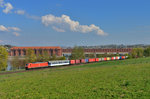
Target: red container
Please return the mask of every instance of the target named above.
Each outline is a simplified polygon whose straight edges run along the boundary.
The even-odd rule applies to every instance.
[[[89,59],[89,62],[93,62],[93,59]]]
[[[120,57],[123,59],[125,59],[125,56]]]
[[[81,63],[85,63],[85,59],[81,59]]]
[[[119,60],[119,56],[118,57],[117,55],[116,60]]]
[[[93,62],[97,61],[95,60],[97,59],[93,58]]]
[[[111,57],[111,60],[114,60],[114,57]]]
[[[70,60],[70,64],[75,64],[75,60]]]
[[[107,58],[105,56],[104,61],[107,61]]]
[[[75,63],[78,64],[80,63],[80,60],[75,60]]]
[[[99,62],[99,58],[94,59],[97,61],[95,62]]]

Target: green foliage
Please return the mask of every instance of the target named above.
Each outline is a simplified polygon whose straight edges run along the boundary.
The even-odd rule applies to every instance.
[[[57,60],[57,58],[55,54],[51,56],[53,57],[50,58],[50,60]]]
[[[37,60],[35,53],[34,55],[34,50],[30,49],[27,50],[26,58],[26,62],[30,63],[31,62],[36,62],[36,58]]]
[[[7,50],[5,50],[7,49],[1,46],[0,47],[0,70],[5,70],[7,66],[8,54]]]
[[[75,46],[72,51],[71,59],[81,59],[85,58],[84,51],[84,49],[80,47]]]
[[[144,56],[150,56],[150,47],[149,47],[145,49],[144,52]]]
[[[133,48],[131,53],[131,57],[134,58],[143,57],[144,51],[142,48]]]
[[[26,63],[27,63],[25,59],[19,59],[18,55],[17,57],[16,55],[10,62],[13,69],[14,70],[24,68]]]
[[[62,57],[58,57],[57,60],[66,60],[66,59],[63,55]]]
[[[49,56],[48,51],[45,50],[42,55],[43,59],[43,61],[49,61],[50,59],[50,54]]]
[[[95,58],[95,55],[93,54],[88,54],[88,58]]]
[[[12,69],[17,68],[19,69],[20,65],[19,61],[19,57],[17,56],[13,57],[13,58],[11,62],[11,66],[14,68]]]
[[[39,53],[36,57],[36,61],[38,62],[42,62],[43,60],[41,53],[40,55]]]
[[[42,54],[39,54],[36,56],[37,60],[35,61],[42,62],[49,61],[50,59],[50,57],[47,51],[45,49],[45,52],[44,50]]]
[[[84,99],[119,99],[123,98],[128,99],[149,99],[150,97],[149,93],[150,85],[150,77],[147,75],[150,75],[150,58],[148,57],[149,58],[127,59],[129,60],[115,61],[102,62],[96,63],[77,66],[67,67],[49,69],[27,72],[8,75],[0,75],[0,93],[1,99],[17,99],[21,97],[23,99],[58,99],[79,99],[77,98]]]

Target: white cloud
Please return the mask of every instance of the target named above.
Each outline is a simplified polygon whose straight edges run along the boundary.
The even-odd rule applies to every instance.
[[[22,15],[26,14],[25,13],[25,11],[23,10],[18,10],[14,12],[17,14]]]
[[[3,8],[3,12],[6,14],[10,13],[14,13],[19,15],[23,15],[28,18],[30,19],[37,20],[41,20],[41,17],[33,15],[31,15],[27,13],[23,10],[19,10],[21,9],[14,11],[11,10],[14,8],[11,3],[7,2],[7,3],[3,1],[5,0],[0,0],[0,7]]]
[[[0,25],[0,31],[6,32],[17,31],[21,31],[21,29],[17,27],[5,27],[4,25]]]
[[[86,25],[79,25],[81,24],[77,21],[74,21],[70,19],[70,17],[66,15],[62,15],[61,17],[57,17],[51,14],[43,16],[42,17],[42,23],[46,26],[50,26],[55,30],[60,32],[64,32],[68,30],[70,31],[77,32],[86,33],[90,32],[94,32],[99,35],[108,35],[101,29],[100,28],[100,27],[93,25],[95,24],[88,25],[90,26]]]
[[[4,8],[3,11],[3,12],[7,14],[10,13],[13,8],[13,7],[9,2],[7,3],[4,2],[4,0],[0,0],[0,7]]]
[[[13,35],[18,36],[16,37],[20,36],[20,34],[16,32],[13,32]]]
[[[13,13],[15,13],[19,15],[23,15],[28,18],[30,19],[37,20],[41,20],[41,17],[33,15],[28,14],[28,13],[23,10],[18,10]]]
[[[7,14],[10,13],[13,8],[13,6],[9,3],[4,4],[4,5],[6,8],[2,11]]]
[[[58,32],[65,32],[65,30],[58,28],[54,26],[52,28]]]
[[[1,25],[0,26],[0,31],[4,32],[8,32],[9,31],[5,26]]]
[[[40,20],[41,18],[41,17],[33,15],[31,15],[27,13],[26,12],[25,16],[30,19],[36,20]]]
[[[8,27],[9,30],[17,31],[21,31],[20,28],[16,27]]]
[[[3,43],[5,41],[1,40],[0,39],[0,43]]]
[[[22,30],[21,29],[17,27],[5,27],[4,25],[0,25],[0,32],[9,32],[16,36],[20,36],[20,33],[17,32]]]

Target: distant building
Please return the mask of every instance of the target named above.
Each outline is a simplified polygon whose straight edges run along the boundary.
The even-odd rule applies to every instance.
[[[49,55],[50,56],[54,55],[59,56],[70,56],[72,52],[72,49],[71,48],[67,49],[68,48],[64,49],[66,48],[62,49],[61,47],[54,47],[48,46],[50,47],[12,47],[10,51],[10,56],[25,56],[26,54],[27,49],[31,49],[35,51],[34,52],[36,55],[41,54],[43,54],[44,51],[47,51]],[[113,49],[106,49],[99,48],[95,49],[84,49],[85,55],[90,54],[96,54],[94,55],[101,54],[127,54],[131,53],[132,49],[130,48],[123,48],[117,49],[111,48]]]
[[[99,48],[95,49],[84,49],[84,51],[85,55],[90,54],[96,54],[94,55],[101,54],[127,54],[131,53],[132,49],[130,48],[114,49],[104,49]],[[63,56],[70,56],[72,52],[72,49],[62,49],[62,52]]]
[[[25,56],[28,49],[30,49],[34,50],[34,52],[36,55],[41,54],[43,54],[44,51],[47,51],[50,56],[54,55],[58,56],[62,56],[62,51],[61,47],[55,47],[49,46],[51,47],[12,47],[10,50],[10,56]]]

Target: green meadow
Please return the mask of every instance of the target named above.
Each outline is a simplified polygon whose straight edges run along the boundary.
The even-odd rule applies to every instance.
[[[139,99],[149,99],[150,97],[150,58],[140,58],[138,59],[132,59],[116,61],[98,62],[100,63],[85,64],[78,66],[65,67],[55,68],[46,69],[42,70],[19,73],[14,74],[0,75],[0,99],[112,99],[116,98],[116,99],[120,98]]]

